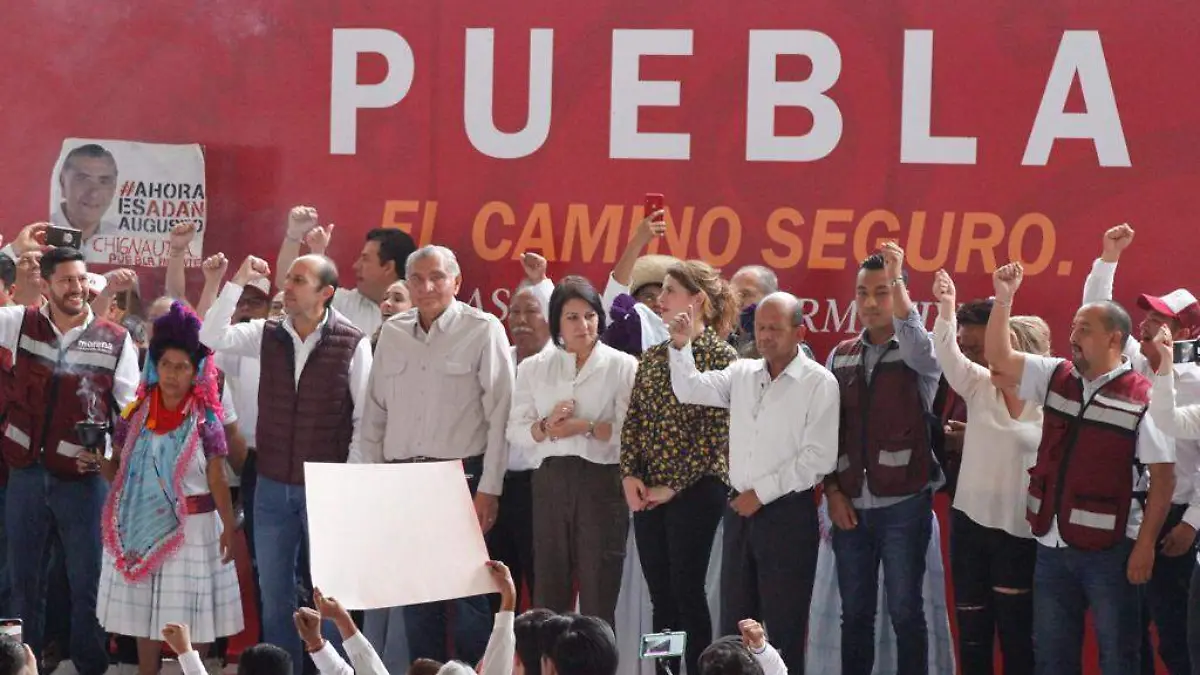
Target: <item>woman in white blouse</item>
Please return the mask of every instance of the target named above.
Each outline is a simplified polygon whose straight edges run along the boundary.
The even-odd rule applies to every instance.
[[[948,273],[938,270],[932,291],[939,304],[939,316],[935,325],[935,348],[948,384],[964,399],[968,413],[958,485],[952,509],[952,543],[951,562],[959,630],[959,650],[963,673],[992,672],[994,635],[998,634],[1007,674],[1032,673],[1032,588],[1037,546],[1025,517],[1029,468],[1034,464],[1042,430],[1042,407],[1018,399],[1016,383],[994,381],[986,363],[971,362],[959,348],[955,287]],[[1011,317],[1010,334],[1015,349],[1041,355],[1049,354],[1050,330],[1040,317]]]
[[[544,460],[532,478],[535,590],[534,605],[561,612],[574,610],[574,581],[578,580],[580,612],[601,617],[612,625],[620,590],[630,515],[624,499],[619,464],[620,429],[626,414],[637,368],[637,360],[600,342],[598,337],[606,326],[601,297],[586,279],[566,277],[558,284],[550,298],[549,321],[552,342],[558,347],[528,358],[519,364],[507,434],[509,442],[536,446]]]

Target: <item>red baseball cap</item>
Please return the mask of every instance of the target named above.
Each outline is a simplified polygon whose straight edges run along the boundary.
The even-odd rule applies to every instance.
[[[1138,300],[1138,304],[1142,309],[1155,311],[1168,317],[1177,319],[1186,326],[1193,327],[1200,325],[1200,303],[1187,289],[1178,289],[1160,297],[1142,293]]]

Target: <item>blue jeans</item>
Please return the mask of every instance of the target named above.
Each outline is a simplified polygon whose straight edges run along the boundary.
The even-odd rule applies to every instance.
[[[882,561],[887,608],[897,640],[897,675],[920,675],[928,672],[928,634],[924,612],[923,589],[927,549],[932,531],[932,499],[927,491],[891,506],[858,510],[858,525],[852,530],[834,529],[832,538],[842,608],[841,655],[843,675],[871,675],[875,658],[875,625],[878,588],[879,566]]]
[[[300,639],[295,628],[293,616],[298,608],[297,588],[298,580],[297,562],[302,544],[308,540],[308,529],[305,492],[304,486],[280,483],[259,475],[254,493],[254,534],[259,586],[263,604],[262,626],[263,630],[262,641],[280,646],[292,655],[294,675],[302,675],[305,659]],[[341,652],[341,641],[335,626],[330,622],[324,622],[322,630],[324,637]]]
[[[1134,543],[1126,538],[1118,545],[1103,551],[1082,551],[1068,547],[1056,548],[1039,545],[1034,582],[1034,636],[1036,672],[1040,675],[1055,675],[1080,672],[1085,615],[1090,607],[1100,656],[1099,661],[1102,675],[1128,675],[1139,673],[1142,625],[1140,611],[1140,589],[1127,581],[1127,563]]]
[[[109,486],[98,474],[69,482],[55,478],[39,465],[11,470],[7,492],[5,521],[8,534],[8,550],[13,612],[23,620],[24,639],[38,655],[44,646],[46,591],[46,552],[52,535],[56,530],[63,546],[71,603],[71,658],[81,675],[102,675],[109,667],[105,635],[97,619],[96,604],[102,557],[100,517]]]
[[[490,603],[486,594],[447,601],[405,606],[403,618],[408,645],[408,654],[411,659],[428,658],[444,663],[451,659],[446,642],[448,618],[447,609],[453,612],[451,629],[455,650],[454,657],[474,667],[482,658],[492,630],[493,620]],[[463,460],[471,495],[475,494],[482,471],[482,455]]]

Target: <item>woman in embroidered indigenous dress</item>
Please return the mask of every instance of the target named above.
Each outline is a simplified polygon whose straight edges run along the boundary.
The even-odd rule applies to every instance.
[[[98,618],[107,631],[138,638],[139,673],[151,675],[159,670],[161,629],[168,623],[189,624],[193,640],[201,645],[238,633],[243,629],[242,608],[231,543],[235,524],[224,461],[227,451],[216,371],[209,350],[199,343],[199,319],[180,302],[175,302],[167,315],[156,321],[138,396],[124,412],[114,435],[114,458],[102,466],[112,485],[101,519],[105,555],[98,595]]]

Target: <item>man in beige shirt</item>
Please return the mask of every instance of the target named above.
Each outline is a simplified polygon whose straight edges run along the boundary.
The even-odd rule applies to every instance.
[[[505,435],[515,377],[509,343],[499,319],[455,299],[463,278],[454,252],[439,246],[426,246],[413,253],[406,262],[406,279],[415,307],[388,320],[381,331],[367,388],[361,442],[349,461],[358,463],[461,461],[473,493],[481,528],[485,534],[495,523],[509,458]],[[445,608],[441,602],[403,608],[411,659],[426,658],[447,662]],[[491,626],[489,605],[484,595],[456,600],[453,631],[457,658],[473,664],[483,655]]]

